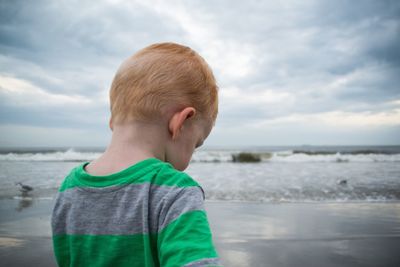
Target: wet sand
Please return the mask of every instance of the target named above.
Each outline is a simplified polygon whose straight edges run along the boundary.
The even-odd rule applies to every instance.
[[[400,256],[398,252],[400,245],[400,203],[286,203],[282,204],[264,203],[242,203],[214,202],[206,201],[206,208],[217,250],[225,266],[381,266],[400,266]],[[52,250],[50,215],[54,200],[48,199],[1,199],[0,204],[0,255],[3,266],[56,266]]]
[[[53,255],[50,223],[51,213],[53,202],[50,200],[40,200],[27,198],[18,200],[12,199],[4,199],[0,200],[0,256],[2,266],[41,266],[45,267],[50,266],[57,266]]]
[[[228,266],[342,266],[400,266],[400,256],[398,252],[400,247],[400,203],[347,203],[317,204],[295,203],[279,204],[231,203],[227,204],[215,203],[208,203],[207,208],[217,247],[224,264]]]

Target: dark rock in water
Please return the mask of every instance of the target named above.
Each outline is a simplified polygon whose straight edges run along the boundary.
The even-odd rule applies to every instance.
[[[232,161],[235,162],[260,162],[261,160],[261,158],[259,154],[249,153],[245,153],[244,152],[237,154],[233,154],[232,157]]]
[[[348,185],[347,184],[347,180],[345,179],[341,180],[337,183],[342,186]]]

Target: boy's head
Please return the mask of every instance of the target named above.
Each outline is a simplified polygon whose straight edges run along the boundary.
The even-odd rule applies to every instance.
[[[199,145],[197,140],[204,140],[210,132],[215,122],[218,112],[218,87],[212,71],[204,59],[189,47],[169,42],[153,44],[140,50],[122,63],[115,76],[111,86],[110,95],[110,103],[111,115],[110,124],[111,128],[117,125],[130,124],[136,121],[156,124],[167,123],[171,136],[172,144],[169,144],[165,155],[166,161],[175,162],[174,166],[183,170],[187,165],[195,146]],[[179,134],[184,124],[186,129],[184,134]],[[177,143],[173,141],[179,139]]]
[[[212,71],[204,59],[197,53],[189,47],[170,42],[153,44],[142,49],[124,61],[118,70],[111,85],[110,98],[111,119],[114,124],[132,121],[157,121],[164,116],[166,112],[188,106],[196,108],[198,118],[203,117],[215,122],[218,111],[218,88]]]

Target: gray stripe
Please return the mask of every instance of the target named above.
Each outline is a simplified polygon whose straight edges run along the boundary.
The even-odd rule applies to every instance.
[[[224,266],[221,263],[219,258],[206,258],[208,259],[203,259],[192,262],[185,265],[182,267],[196,267],[209,266],[211,264],[213,266]]]
[[[165,207],[160,214],[160,230],[166,227],[170,223],[177,218],[182,214],[194,210],[204,210],[203,195],[199,187],[192,187],[188,188],[183,188],[178,192],[171,192],[171,194],[167,194],[165,198],[165,203],[166,203]]]
[[[53,234],[91,234],[96,235],[103,234],[122,235],[142,233],[156,233],[160,231],[175,219],[185,212],[204,209],[203,196],[200,186],[183,187],[154,185],[149,183],[142,184],[134,184],[104,187],[103,188],[89,187],[75,187],[58,193],[55,205],[53,209],[51,222]]]

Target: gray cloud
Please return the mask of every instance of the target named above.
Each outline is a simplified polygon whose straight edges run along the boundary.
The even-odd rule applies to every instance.
[[[373,113],[388,112],[399,107],[389,102],[400,99],[400,51],[397,47],[400,41],[400,3],[396,1],[286,1],[282,2],[260,1],[175,1],[168,6],[162,2],[121,2],[113,5],[107,1],[98,1],[95,5],[88,1],[48,1],[42,0],[34,2],[18,1],[0,1],[0,76],[9,77],[29,83],[41,95],[56,99],[61,96],[71,97],[80,96],[79,101],[68,100],[69,104],[45,104],[38,98],[25,105],[18,95],[5,85],[0,84],[4,92],[0,92],[0,124],[8,124],[48,127],[92,128],[101,127],[108,117],[108,89],[114,74],[121,61],[139,49],[151,43],[163,41],[173,41],[189,45],[203,55],[213,68],[221,89],[220,116],[218,120],[220,127],[230,128],[298,114],[306,116],[323,112],[341,111],[359,113],[368,111]],[[252,97],[244,101],[236,101],[241,95]],[[231,91],[237,89],[239,93],[230,97]],[[378,140],[381,130],[372,135]],[[41,103],[39,107],[34,107],[35,100]],[[91,100],[84,105],[82,99]]]

